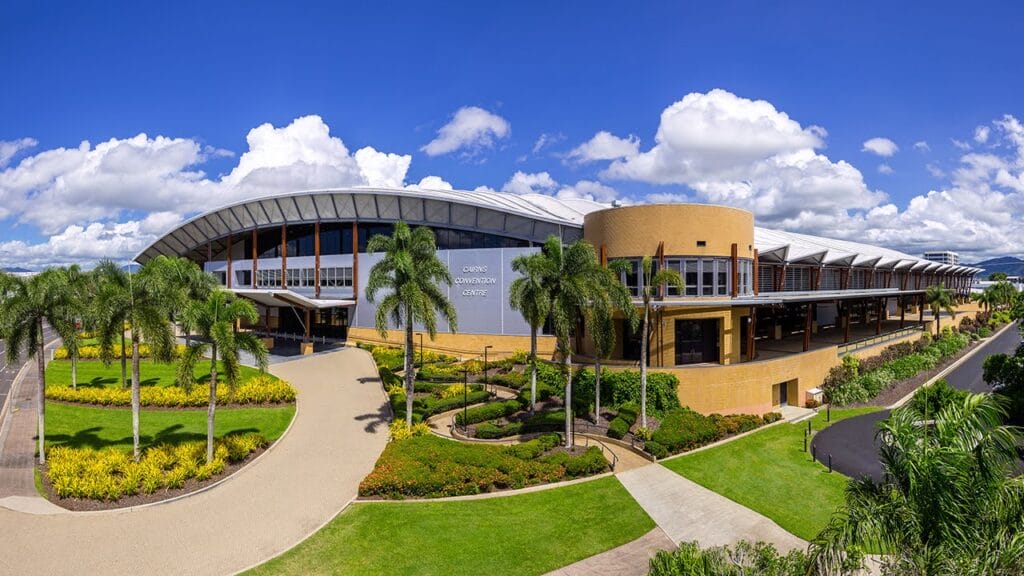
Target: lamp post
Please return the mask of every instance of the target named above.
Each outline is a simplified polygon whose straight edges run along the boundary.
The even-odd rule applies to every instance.
[[[422,369],[424,362],[424,355],[423,334],[422,332],[418,334],[419,338],[420,348],[420,365]]]
[[[483,367],[484,385],[486,390],[489,383],[488,374],[488,350],[494,346],[491,345],[486,345],[484,348],[484,363]]]

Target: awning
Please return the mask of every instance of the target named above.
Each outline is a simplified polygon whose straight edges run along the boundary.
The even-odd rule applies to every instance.
[[[319,299],[311,298],[290,290],[260,289],[228,289],[233,293],[264,306],[277,307],[286,306],[300,308],[306,310],[316,310],[341,307],[351,307],[357,303],[353,300],[329,299]]]
[[[774,292],[753,296],[742,296],[735,298],[697,298],[656,300],[653,304],[655,308],[664,307],[731,307],[814,302],[840,300],[897,297],[909,295],[921,294],[925,290],[873,289],[853,289],[836,291],[827,290],[811,291]],[[642,300],[634,299],[635,304],[642,305]]]

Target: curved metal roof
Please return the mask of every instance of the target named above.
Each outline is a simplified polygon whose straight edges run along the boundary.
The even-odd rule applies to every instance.
[[[304,191],[263,196],[228,205],[197,216],[166,233],[137,256],[136,260],[142,263],[158,255],[183,255],[233,233],[274,225],[337,220],[353,220],[361,222],[389,222],[401,219],[411,223],[487,232],[541,243],[553,234],[567,240],[581,237],[584,215],[611,206],[581,199],[561,199],[541,194],[520,195],[487,190],[467,191],[358,187],[350,188]],[[964,274],[980,272],[979,268],[945,265],[893,250],[861,243],[755,227],[754,240],[762,261],[795,264],[827,265]]]
[[[229,234],[273,225],[338,220],[354,220],[360,222],[389,222],[401,219],[410,223],[475,230],[543,243],[552,234],[568,239],[580,238],[584,214],[604,206],[584,200],[563,200],[540,194],[519,195],[489,191],[464,191],[357,187],[353,188],[306,191],[263,196],[224,206],[197,216],[171,230],[137,255],[136,261],[143,263],[160,254],[182,255],[225,237]]]
[[[826,264],[884,269],[905,269],[938,273],[966,274],[978,272],[982,269],[964,266],[946,265],[886,248],[844,240],[833,239],[797,233],[755,227],[755,243],[761,260],[791,264]]]

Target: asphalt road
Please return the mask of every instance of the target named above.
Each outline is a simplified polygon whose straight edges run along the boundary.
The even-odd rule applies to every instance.
[[[882,469],[879,457],[879,444],[876,435],[878,423],[888,417],[890,410],[884,410],[840,421],[816,434],[812,443],[812,448],[817,460],[827,465],[831,455],[833,469],[847,476],[854,478],[869,476],[877,481],[882,479]],[[992,389],[983,380],[983,363],[988,356],[1000,353],[1013,353],[1021,342],[1021,335],[1017,329],[1011,328],[996,338],[984,344],[984,348],[944,377],[952,387],[973,392],[988,392]]]

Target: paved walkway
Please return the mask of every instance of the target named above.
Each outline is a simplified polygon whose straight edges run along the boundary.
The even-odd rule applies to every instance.
[[[617,548],[598,554],[551,572],[544,576],[646,576],[649,571],[649,562],[659,550],[674,550],[676,545],[661,528],[656,528],[642,537]]]
[[[634,498],[674,543],[697,541],[702,547],[732,545],[742,540],[771,542],[783,553],[793,549],[805,549],[807,543],[786,531],[768,518],[699,485],[658,464],[653,464],[618,474],[618,478]]]
[[[272,372],[291,382],[298,392],[298,412],[290,430],[269,452],[225,482],[209,490],[178,501],[126,511],[37,515],[0,509],[0,574],[230,574],[261,562],[292,547],[334,517],[357,493],[358,483],[370,470],[386,443],[388,409],[369,353],[349,348],[338,352],[272,366]]]

